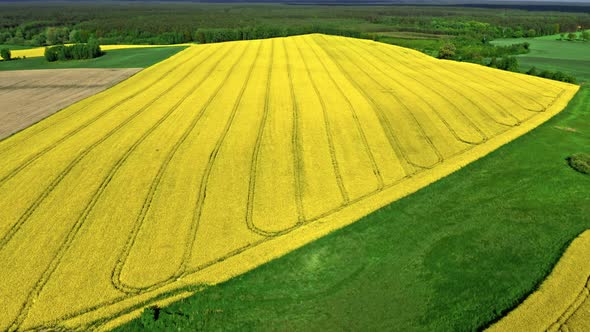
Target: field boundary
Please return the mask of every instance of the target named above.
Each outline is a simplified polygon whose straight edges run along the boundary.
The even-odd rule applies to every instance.
[[[536,291],[529,295],[522,303],[500,320],[489,328],[488,331],[504,331],[533,330],[554,331],[563,330],[568,331],[568,322],[590,296],[590,264],[588,260],[590,253],[590,230],[586,230],[573,240],[552,271]]]
[[[73,136],[85,128],[91,125],[123,104],[139,95],[144,90],[138,89],[139,90],[122,99],[82,124],[75,129],[69,132],[57,141],[47,147],[36,153],[31,157],[25,161],[18,167],[13,170],[6,176],[0,179],[0,186],[5,182],[14,176],[23,169],[46,153],[52,150],[60,144]],[[175,65],[164,73],[158,77],[159,80],[165,77],[173,71],[191,60],[190,57]],[[65,118],[68,118],[84,110],[90,106],[88,104],[68,113]],[[105,93],[110,89],[108,89],[87,99],[94,98],[104,99],[109,96]],[[3,148],[0,153],[4,153],[20,143],[18,141],[13,144]],[[47,129],[51,127],[48,126],[38,131],[31,134],[31,137],[35,136]],[[152,100],[155,102],[161,96],[158,96]]]

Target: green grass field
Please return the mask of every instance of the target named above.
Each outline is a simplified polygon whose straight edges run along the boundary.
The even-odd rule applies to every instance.
[[[153,310],[146,310],[141,318],[121,327],[119,331],[161,330],[365,330],[454,331],[475,330],[486,326],[517,305],[544,280],[571,240],[590,226],[590,177],[568,167],[566,158],[576,152],[590,152],[590,87],[583,87],[565,110],[542,126],[455,173],[362,219],[356,223],[243,275],[160,310],[156,321]]]
[[[524,72],[534,66],[541,70],[561,71],[570,74],[574,74],[580,82],[585,82],[590,81],[590,41],[573,41],[559,40],[560,35],[553,35],[534,38],[504,39],[494,40],[492,43],[496,45],[509,45],[517,43],[530,42],[530,53],[518,56],[521,69]]]
[[[138,48],[115,50],[108,51],[102,56],[98,58],[83,60],[76,60],[52,62],[48,62],[42,57],[30,58],[8,61],[0,61],[0,70],[49,69],[82,68],[143,68],[148,67],[165,59],[186,48],[176,46],[175,47],[149,48]]]

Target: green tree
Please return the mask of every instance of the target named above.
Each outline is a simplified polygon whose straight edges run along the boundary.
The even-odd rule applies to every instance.
[[[532,38],[530,37],[535,37],[536,35],[536,31],[533,29],[529,29],[527,32],[527,37]]]
[[[518,71],[519,67],[518,61],[516,57],[509,56],[505,56],[499,61],[498,68],[501,69],[516,72]]]
[[[457,50],[455,45],[454,44],[449,42],[450,43],[445,43],[439,50],[438,58],[443,59],[452,59],[455,55]]]
[[[3,44],[11,38],[11,36],[9,32],[0,32],[0,44]]]
[[[75,29],[71,31],[69,35],[69,41],[73,43],[78,43],[82,42],[81,39],[81,37],[80,30]]]
[[[45,43],[45,36],[42,34],[37,34],[39,35],[35,35],[31,40],[31,45],[36,46],[43,46]]]
[[[581,33],[581,38],[586,41],[589,41],[590,39],[590,31],[588,30],[586,30]]]
[[[493,57],[490,62],[488,66],[494,68],[498,68],[497,58],[495,57]]]
[[[55,47],[46,47],[44,53],[44,55],[45,59],[49,62],[53,62],[58,60],[58,57]]]
[[[87,44],[88,51],[87,54],[87,58],[95,58],[100,56],[103,54],[99,44],[98,40],[94,38],[90,38]]]
[[[194,33],[193,40],[196,41],[201,44],[205,44],[207,41],[206,42],[205,32],[202,30],[204,29],[199,29]]]
[[[58,37],[57,28],[53,27],[48,27],[45,32],[46,37],[46,41],[48,45],[54,45],[58,43]]]
[[[577,34],[572,32],[570,32],[567,36],[567,37],[569,41],[573,41],[577,39]]]
[[[15,37],[20,39],[24,39],[24,36],[23,32],[21,28],[17,28],[15,33]]]
[[[7,48],[3,48],[1,49],[0,50],[0,55],[2,58],[2,59],[6,61],[11,60],[11,51]]]
[[[68,40],[69,40],[70,34],[69,28],[65,27],[60,28],[56,27],[47,27],[45,31],[45,33],[47,44],[52,45],[62,44]]]
[[[538,76],[538,71],[536,67],[534,66],[530,68],[526,73],[526,74],[534,76]]]

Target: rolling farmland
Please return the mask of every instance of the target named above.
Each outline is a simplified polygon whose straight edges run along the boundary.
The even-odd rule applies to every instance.
[[[368,41],[316,35],[192,46],[110,89],[74,105],[0,143],[0,272],[5,277],[0,287],[0,299],[7,304],[0,320],[0,329],[76,327],[104,327],[121,321],[147,305],[190,295],[199,285],[219,283],[348,224],[390,202],[415,191],[536,127],[563,109],[579,87],[464,63],[436,60],[418,52]]]
[[[572,41],[558,40],[560,35],[551,35],[533,38],[521,38],[499,39],[491,42],[495,45],[504,46],[526,42],[530,44],[530,53],[519,55],[517,57],[523,71],[529,70],[531,67],[535,67],[539,70],[556,70],[571,74],[575,73],[579,82],[590,81],[590,69],[588,65],[590,61],[590,43],[582,41]]]

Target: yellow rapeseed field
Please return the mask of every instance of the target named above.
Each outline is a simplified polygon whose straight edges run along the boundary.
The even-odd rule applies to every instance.
[[[219,283],[271,260],[345,225],[452,172],[538,126],[563,109],[579,87],[471,64],[437,60],[415,51],[369,41],[314,34],[294,37],[195,45],[101,93],[77,103],[0,143],[0,304],[0,330],[77,328],[82,329],[105,329],[125,321],[149,305],[166,303],[195,293],[201,285]]]
[[[102,51],[117,50],[121,49],[138,48],[144,48],[165,47],[184,46],[188,46],[192,44],[183,44],[161,45],[122,45],[116,44],[118,45],[100,45]],[[28,58],[35,57],[44,57],[45,47],[36,47],[36,48],[16,50],[12,50],[11,53],[12,57],[16,58],[17,57],[24,57]],[[66,45],[71,45],[70,43]]]

